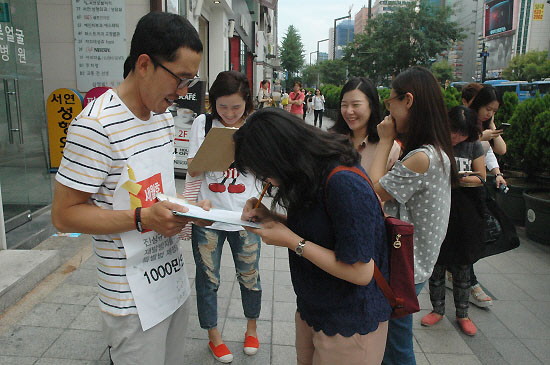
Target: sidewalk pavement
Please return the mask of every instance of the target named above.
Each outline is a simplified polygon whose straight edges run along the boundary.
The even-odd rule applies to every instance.
[[[494,299],[494,305],[488,309],[470,308],[470,316],[478,328],[478,334],[473,337],[463,335],[456,324],[451,291],[447,290],[447,315],[441,323],[432,328],[420,327],[420,318],[431,310],[427,287],[420,295],[421,312],[414,316],[414,345],[418,364],[512,364],[550,364],[550,256],[550,248],[526,239],[523,228],[517,228],[521,239],[521,246],[515,250],[482,260],[475,265],[476,273],[481,284]],[[95,263],[89,234],[74,238],[66,237],[51,237],[34,249],[41,250],[60,249],[64,264],[17,303],[0,315],[0,364],[50,364],[61,365],[108,364],[107,344],[103,338],[97,297]],[[234,265],[228,244],[224,248],[221,265],[221,284],[218,295],[219,327],[226,343],[234,355],[233,364],[284,365],[295,364],[294,331],[295,296],[291,283],[286,249],[261,244],[260,273],[263,291],[261,315],[258,322],[260,349],[257,355],[250,357],[241,352],[246,323],[241,307],[239,286],[235,276]],[[180,241],[192,287],[192,311],[186,344],[187,350],[186,365],[216,364],[207,347],[207,332],[199,327],[195,303],[196,299],[194,287],[195,268],[190,241]],[[177,183],[180,192],[184,182],[180,179]]]

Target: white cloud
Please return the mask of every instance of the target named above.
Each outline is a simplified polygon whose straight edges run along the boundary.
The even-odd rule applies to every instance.
[[[309,0],[305,1],[295,0],[278,0],[278,39],[280,44],[290,24],[296,27],[301,37],[305,52],[305,62],[309,64],[310,56],[310,52],[317,51],[317,41],[324,39],[329,38],[329,28],[333,27],[335,18],[339,18],[347,15],[349,9],[352,4],[351,19],[354,20],[354,16],[363,6],[367,6],[367,0],[363,1],[341,0]],[[319,48],[320,52],[328,52],[328,41],[326,41],[319,44]],[[316,54],[311,54],[311,59],[314,64]]]

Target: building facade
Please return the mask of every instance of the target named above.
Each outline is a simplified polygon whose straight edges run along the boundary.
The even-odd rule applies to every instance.
[[[257,93],[259,80],[273,78],[273,70],[278,68],[277,49],[277,0],[13,0],[5,0],[0,5],[0,106],[2,116],[0,120],[0,249],[5,245],[15,247],[17,243],[9,241],[9,232],[31,220],[49,207],[52,200],[53,171],[49,151],[52,146],[48,139],[49,130],[46,105],[53,91],[62,88],[73,94],[83,96],[92,88],[98,86],[116,87],[123,79],[123,63],[129,51],[131,38],[138,20],[150,11],[167,11],[185,16],[197,29],[204,46],[204,53],[198,74],[208,90],[219,72],[232,69],[245,73],[250,80],[252,92]],[[63,116],[72,116],[59,124],[60,129],[66,128],[78,111],[76,105],[62,105]]]

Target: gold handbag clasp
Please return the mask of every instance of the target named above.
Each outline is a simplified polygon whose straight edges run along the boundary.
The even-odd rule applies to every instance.
[[[400,241],[401,235],[402,234],[397,234],[396,236],[396,240],[394,241],[393,246],[394,248],[399,249],[401,246],[402,245]]]

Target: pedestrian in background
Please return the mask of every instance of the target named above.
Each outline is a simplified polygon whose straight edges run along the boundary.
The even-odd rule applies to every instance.
[[[380,139],[377,130],[377,125],[382,121],[378,93],[373,83],[365,77],[356,77],[349,80],[343,87],[340,94],[340,113],[334,125],[330,130],[337,133],[347,135],[356,149],[361,154],[361,164],[366,171],[369,170],[375,155],[376,148]],[[392,167],[395,162],[399,157],[400,151],[400,146],[395,140],[388,158],[387,171]]]
[[[301,82],[297,80],[294,84],[293,91],[289,95],[289,99],[288,103],[291,105],[290,112],[301,118],[303,117],[303,106],[305,95],[301,90]]]
[[[185,96],[189,88],[195,84],[203,49],[198,33],[188,20],[178,15],[160,12],[152,12],[139,19],[131,43],[130,54],[124,65],[124,79],[118,88],[109,90],[84,109],[70,125],[61,163],[57,175],[51,215],[54,226],[63,232],[80,232],[92,235],[94,252],[97,259],[98,295],[105,341],[109,347],[110,360],[118,365],[185,364],[185,341],[187,336],[191,289],[176,236],[188,222],[190,218],[174,215],[173,211],[186,212],[188,208],[166,201],[157,203],[156,192],[176,196],[174,173],[174,120],[167,108],[179,97]],[[159,269],[164,267],[172,273],[161,280],[153,279]],[[209,202],[202,202],[203,207],[209,207]]]
[[[281,90],[280,79],[275,79],[271,95],[273,103],[275,107],[279,108],[282,96]]]
[[[476,335],[477,328],[468,316],[469,298],[471,287],[471,263],[469,253],[483,247],[484,227],[484,221],[482,211],[484,194],[479,194],[486,178],[484,152],[479,139],[481,132],[476,113],[465,106],[456,106],[449,111],[454,155],[459,171],[476,171],[476,176],[465,175],[460,177],[459,185],[452,188],[450,218],[447,233],[436,264],[429,280],[430,298],[434,310],[422,318],[420,323],[424,326],[430,327],[440,322],[445,313],[445,273],[447,269],[452,273],[453,289],[453,295],[456,311],[456,319],[462,332],[470,336]]]
[[[447,230],[449,217],[451,193],[451,184],[458,180],[452,149],[450,126],[441,88],[430,71],[422,67],[414,66],[399,74],[393,81],[390,96],[385,102],[386,109],[391,113],[377,127],[380,139],[369,174],[375,186],[376,193],[385,202],[384,209],[388,214],[413,224],[415,228],[414,241],[414,278],[418,295],[431,275]],[[396,364],[400,365],[415,364],[415,359],[413,347],[412,314],[399,318],[390,320],[385,354],[383,364]],[[404,146],[402,156],[388,172],[387,161],[397,135]]]
[[[317,126],[317,121],[319,118],[319,128],[322,128],[322,123],[323,115],[324,111],[325,99],[322,93],[319,89],[315,89],[315,94],[312,99],[312,106],[314,113],[314,126]]]
[[[258,109],[260,109],[266,107],[271,106],[271,99],[268,88],[269,88],[269,81],[264,79],[261,83],[259,91],[257,97],[258,105]]]
[[[255,355],[259,347],[256,321],[260,314],[262,292],[259,271],[259,264],[261,240],[257,234],[246,231],[240,226],[215,222],[212,226],[206,227],[192,226],[192,245],[196,268],[196,277],[195,282],[199,323],[202,328],[208,330],[209,347],[215,359],[223,363],[230,363],[233,359],[233,355],[223,341],[218,327],[217,294],[220,283],[220,270],[223,245],[227,239],[231,249],[241,293],[242,306],[247,322],[243,350],[248,355]],[[244,74],[236,71],[224,71],[219,74],[209,90],[212,114],[211,127],[226,127],[239,128],[243,126],[247,115],[253,111],[253,104],[248,80]],[[221,172],[208,171],[202,173],[202,182],[197,199],[209,199],[216,208],[237,211],[241,211],[250,197],[258,195],[254,177],[250,174],[241,174],[231,165],[228,170]],[[204,114],[196,118],[191,128],[188,167],[205,139],[207,118]],[[198,176],[188,172],[192,176]]]
[[[376,195],[366,180],[356,173],[349,171],[336,172],[327,182],[329,172],[338,165],[352,166],[361,170],[359,156],[349,143],[347,137],[328,133],[305,123],[285,112],[272,108],[256,112],[248,118],[247,123],[234,134],[236,167],[242,172],[250,172],[260,180],[267,181],[277,188],[273,203],[287,208],[287,216],[275,213],[262,204],[256,209],[257,199],[253,198],[246,203],[242,218],[247,220],[252,218],[262,224],[260,229],[249,229],[260,235],[265,243],[288,248],[289,261],[292,281],[297,298],[296,327],[297,364],[380,364],[383,356],[388,322],[391,310],[387,300],[373,278],[374,262],[388,280],[388,260],[384,221]]]

